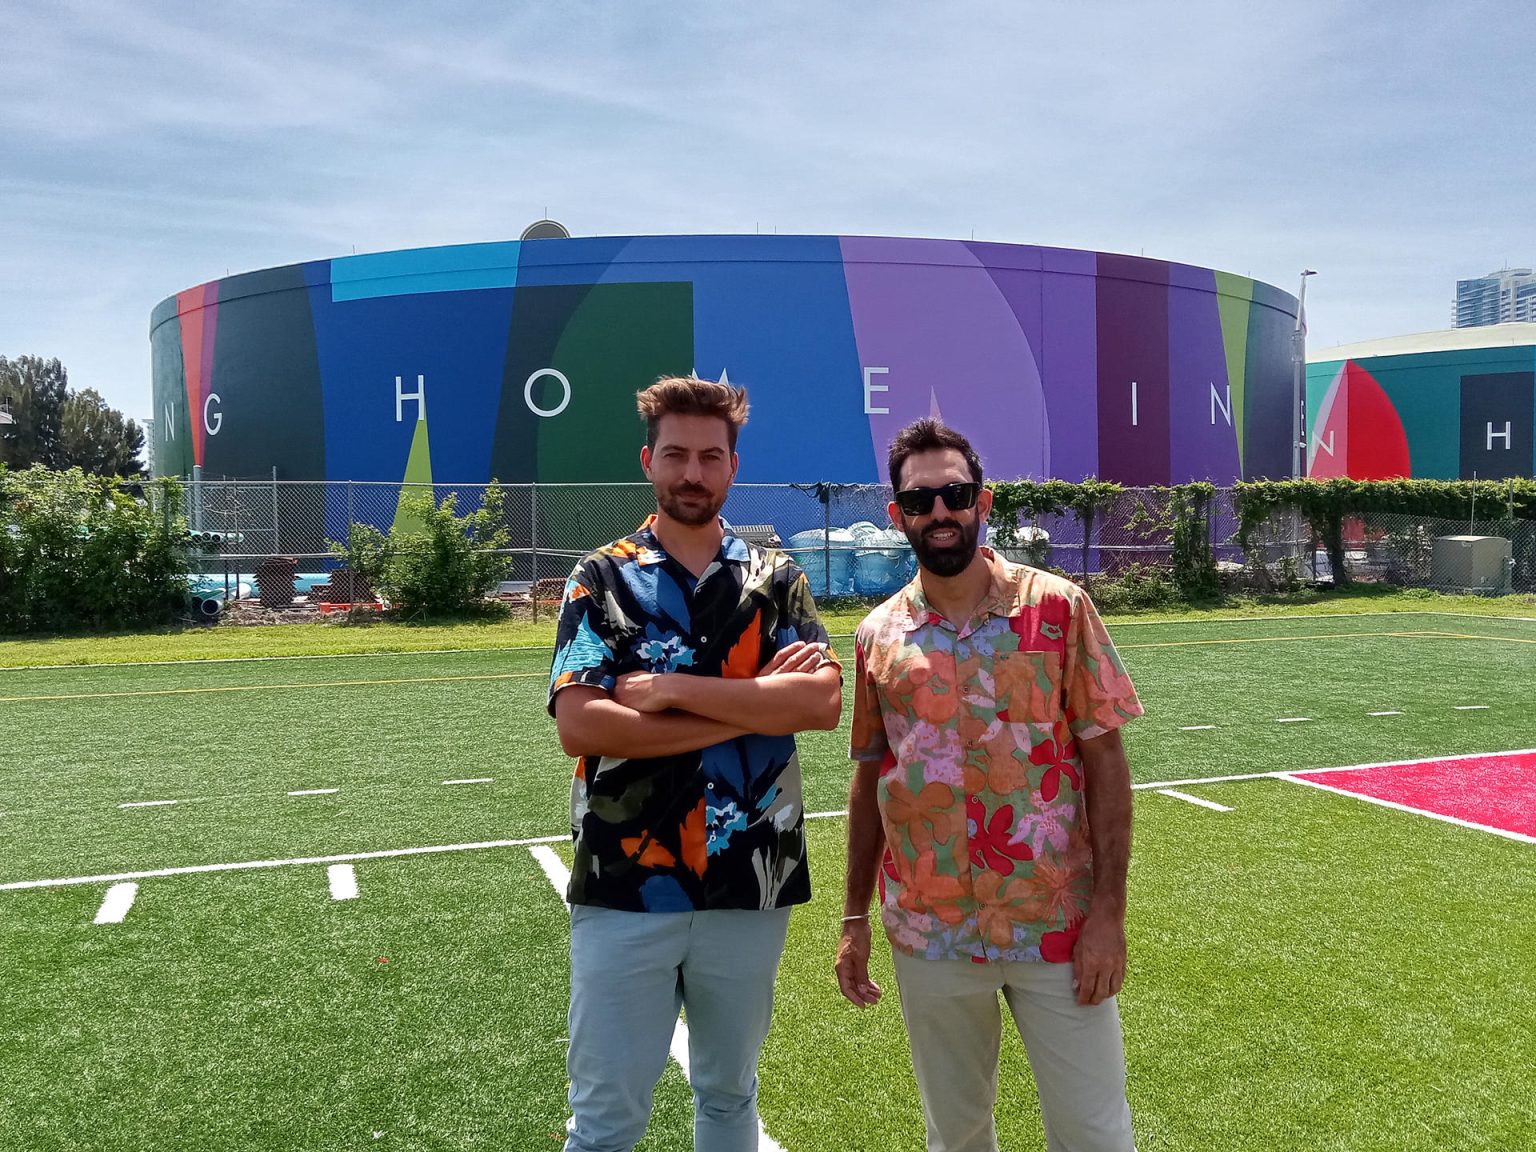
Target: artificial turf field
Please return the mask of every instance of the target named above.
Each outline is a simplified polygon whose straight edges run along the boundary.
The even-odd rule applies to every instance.
[[[0,671],[0,1149],[557,1149],[564,1115],[565,907],[525,840],[561,836],[571,771],[544,711],[547,648],[455,653]],[[1138,789],[1128,920],[1132,969],[1121,1003],[1140,1149],[1536,1149],[1536,838],[1500,834],[1270,777],[1201,784],[1192,780],[1536,747],[1536,621],[1397,613],[1390,615],[1110,625],[1148,711],[1125,732],[1135,779],[1229,808],[1220,812],[1147,787]],[[842,820],[831,815],[809,823],[815,901],[795,913],[761,1072],[763,1128],[787,1152],[922,1149],[922,1124],[883,942],[874,969],[889,998],[867,1013],[842,1002],[830,972],[841,900]],[[1005,1149],[1044,1148],[1021,1045],[1005,1035],[999,1127]],[[844,728],[801,737],[808,812],[841,810],[848,778]],[[681,1071],[669,1064],[644,1150],[689,1149],[691,1106]],[[1418,775],[1475,824],[1484,762],[1459,760]],[[1504,821],[1536,811],[1536,767],[1503,766]],[[120,923],[100,923],[111,887],[138,885]],[[350,863],[358,895],[334,900],[330,872]],[[186,872],[176,869],[257,862],[270,866]]]

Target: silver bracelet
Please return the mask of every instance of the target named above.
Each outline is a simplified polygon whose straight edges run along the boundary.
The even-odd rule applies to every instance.
[[[869,919],[871,914],[867,912],[866,913],[854,915],[844,915],[841,922],[845,923]]]

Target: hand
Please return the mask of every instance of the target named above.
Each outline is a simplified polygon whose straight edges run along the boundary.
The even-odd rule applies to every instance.
[[[871,980],[868,974],[868,964],[871,942],[871,925],[868,919],[845,922],[835,961],[835,968],[841,992],[849,1001],[861,1007],[869,1007],[878,1002],[882,994],[880,987]]]
[[[635,672],[623,674],[617,678],[613,692],[613,699],[621,705],[643,713],[657,713],[673,707],[669,687],[672,674]]]
[[[798,672],[805,673],[814,672],[825,660],[825,645],[818,643],[810,643],[803,641],[795,641],[780,649],[768,664],[757,674],[761,676]]]
[[[1096,913],[1090,910],[1081,927],[1073,952],[1074,981],[1079,1005],[1097,1005],[1120,991],[1126,974],[1127,952],[1123,915]]]

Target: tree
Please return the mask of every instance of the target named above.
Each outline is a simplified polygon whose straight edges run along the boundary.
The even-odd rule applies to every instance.
[[[0,356],[0,400],[6,401],[14,423],[0,425],[0,461],[13,469],[23,469],[36,464],[55,469],[62,465],[59,449],[62,409],[68,393],[67,372],[57,358],[47,360],[33,356],[22,356],[12,360]]]
[[[57,358],[47,360],[34,356],[22,356],[12,360],[0,356],[0,397],[13,422],[0,424],[0,463],[16,471],[37,465],[56,470],[78,467],[91,475],[137,477],[145,471],[139,458],[145,444],[142,428],[112,407],[92,388],[77,393],[69,388],[67,371]]]
[[[60,425],[60,453],[62,466],[79,468],[89,475],[135,477],[144,472],[139,456],[144,446],[144,435],[137,423],[110,406],[93,388],[70,393],[63,403]]]

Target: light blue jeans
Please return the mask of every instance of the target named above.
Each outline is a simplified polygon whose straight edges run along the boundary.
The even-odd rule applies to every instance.
[[[568,1060],[570,1116],[564,1152],[628,1152],[643,1135],[650,1115],[654,1087],[664,1069],[679,1010],[686,1009],[691,1087],[695,1098],[694,1152],[754,1152],[758,1147],[756,1062],[770,1026],[774,981],[787,934],[789,910],[725,910],[677,913],[630,912],[577,905],[572,908],[570,1038]]]

